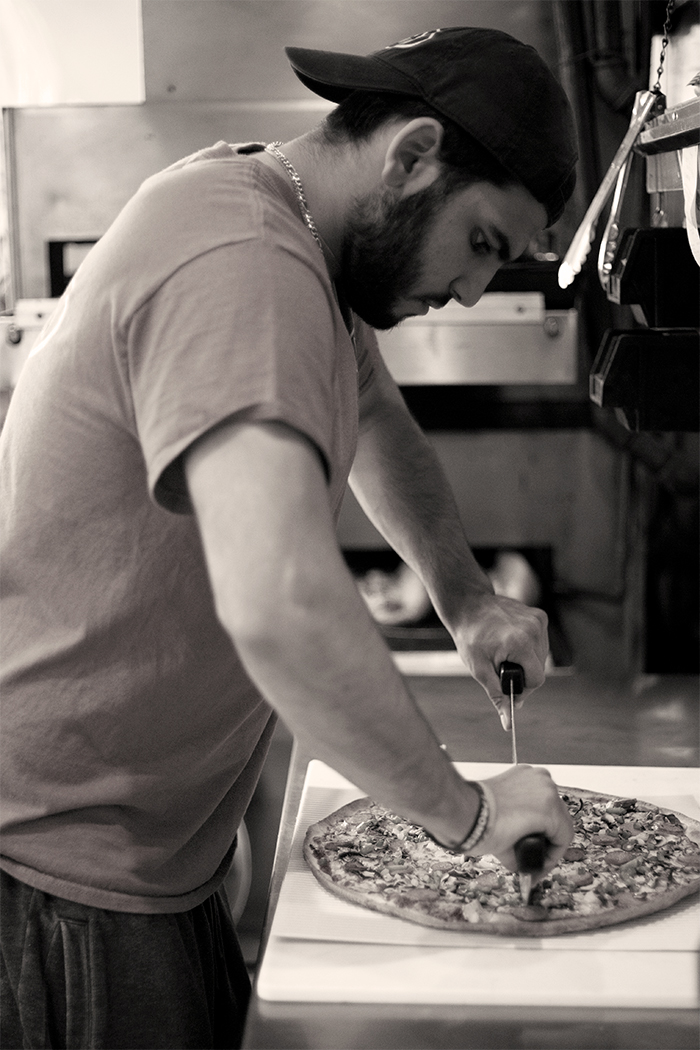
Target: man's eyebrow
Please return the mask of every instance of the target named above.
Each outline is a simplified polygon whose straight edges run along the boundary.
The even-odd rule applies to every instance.
[[[510,261],[511,257],[511,253],[510,242],[508,238],[498,227],[491,225],[488,230],[496,243],[499,258],[504,262]]]

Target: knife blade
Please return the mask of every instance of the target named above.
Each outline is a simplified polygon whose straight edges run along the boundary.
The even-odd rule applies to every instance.
[[[519,878],[521,898],[524,904],[529,904],[532,890],[532,878],[542,871],[547,851],[548,840],[543,833],[534,833],[523,837],[514,845],[514,850]],[[521,694],[524,688],[524,670],[519,664],[505,660],[500,666],[499,673],[502,691],[509,696],[511,729],[512,764],[518,765],[515,723],[515,696]]]
[[[499,673],[501,688],[504,694],[509,696],[512,763],[517,766],[517,748],[514,713],[515,709],[514,703],[515,697],[523,692],[524,686],[524,674],[522,666],[510,661],[504,661],[500,666]]]

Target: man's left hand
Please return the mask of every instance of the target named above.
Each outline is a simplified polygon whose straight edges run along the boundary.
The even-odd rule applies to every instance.
[[[514,704],[519,708],[528,695],[545,682],[545,664],[549,648],[547,627],[548,617],[543,611],[506,597],[483,592],[472,594],[463,610],[458,624],[452,633],[460,656],[466,667],[483,688],[496,708],[505,730],[510,730],[510,716],[509,697],[503,694],[499,676],[500,665],[506,660],[523,666],[525,688]]]

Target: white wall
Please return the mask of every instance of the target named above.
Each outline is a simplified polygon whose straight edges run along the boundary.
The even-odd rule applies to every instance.
[[[138,103],[145,98],[140,0],[0,0],[0,106],[7,107],[77,104]]]

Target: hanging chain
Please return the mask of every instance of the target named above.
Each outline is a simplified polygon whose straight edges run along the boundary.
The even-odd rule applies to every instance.
[[[265,151],[272,155],[282,164],[290,178],[296,194],[303,219],[317,243],[322,252],[323,246],[314,220],[309,209],[301,180],[296,170],[286,156],[279,148],[282,143],[278,141],[270,143],[265,146]]]
[[[651,89],[654,93],[661,94],[661,80],[669,39],[671,24],[671,18],[675,5],[675,0],[667,0],[666,15],[663,30],[662,44],[656,81]]]

